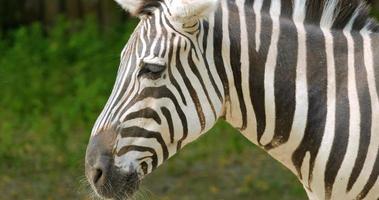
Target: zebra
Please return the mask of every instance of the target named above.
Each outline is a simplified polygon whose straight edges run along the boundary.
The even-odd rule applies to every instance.
[[[96,194],[106,199],[128,199],[137,190],[141,180],[186,145],[194,141],[210,129],[220,119],[227,121],[253,143],[262,148],[297,176],[311,200],[325,200],[355,199],[378,200],[379,195],[379,25],[369,15],[369,6],[362,0],[117,0],[118,4],[133,15],[139,17],[140,21],[121,54],[121,60],[114,88],[108,101],[93,128],[87,149],[85,163],[87,178]]]

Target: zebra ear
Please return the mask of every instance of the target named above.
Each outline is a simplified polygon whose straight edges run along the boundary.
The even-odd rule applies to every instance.
[[[184,23],[206,17],[213,12],[216,8],[218,4],[219,0],[173,0],[169,6],[170,11],[173,18],[173,19],[178,21]]]
[[[138,16],[144,14],[146,14],[152,12],[152,9],[159,6],[159,1],[162,1],[160,0],[115,0],[118,4],[132,15],[134,16]]]

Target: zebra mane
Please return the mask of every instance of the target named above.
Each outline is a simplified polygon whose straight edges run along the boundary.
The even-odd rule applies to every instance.
[[[370,16],[370,7],[365,0],[280,0],[283,2],[293,1],[292,5],[294,8],[295,15],[301,15],[305,14],[305,23],[311,24],[315,24],[319,26],[338,30],[343,29],[347,26],[351,26],[351,30],[355,30],[359,31],[363,29],[372,32],[379,32],[379,25],[375,19]],[[164,0],[115,0],[126,8],[130,3],[135,5],[134,9],[128,9],[133,15],[142,15],[146,14],[148,15],[156,8],[160,6],[160,2]],[[295,9],[299,6],[306,9]],[[223,0],[228,1],[230,0]]]
[[[334,29],[343,29],[347,26],[351,25],[351,30],[360,30],[365,29],[372,32],[379,32],[379,25],[376,20],[370,17],[370,6],[363,0],[307,0],[306,9],[306,16],[305,23],[311,23],[316,24],[320,26],[329,28]]]

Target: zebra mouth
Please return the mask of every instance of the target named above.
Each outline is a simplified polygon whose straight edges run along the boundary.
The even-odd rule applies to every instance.
[[[126,173],[115,167],[111,167],[108,171],[105,171],[100,174],[95,174],[93,180],[101,179],[91,184],[92,188],[100,199],[126,200],[132,198],[133,194],[138,190],[140,183],[139,176],[137,172]]]
[[[112,153],[113,142],[112,137],[109,137],[110,133],[106,134],[102,133],[97,135],[91,139],[87,148],[86,154],[85,165],[85,172],[87,179],[96,195],[102,199],[106,199],[123,200],[131,198],[134,193],[138,190],[140,182],[140,176],[136,169],[131,166],[127,169],[122,169],[116,166]],[[111,134],[114,132],[110,132]]]
[[[93,184],[92,186],[94,190],[99,197],[103,199],[123,200],[127,200],[132,198],[133,194],[139,189],[140,181],[139,177],[137,172],[125,173],[118,169],[114,168],[115,169],[109,170],[109,174],[106,175],[106,178],[102,184]]]

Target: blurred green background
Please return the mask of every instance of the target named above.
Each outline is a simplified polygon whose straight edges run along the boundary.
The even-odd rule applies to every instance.
[[[109,95],[115,79],[121,51],[138,20],[129,17],[112,0],[0,0],[0,161],[0,199],[89,199],[84,177],[84,155],[91,128]],[[143,186],[136,199],[189,200],[214,199],[218,200],[241,199],[268,200],[273,199],[290,200],[307,199],[301,186],[290,172],[244,138],[224,122],[219,122],[214,129],[199,140],[189,146],[143,181]]]

